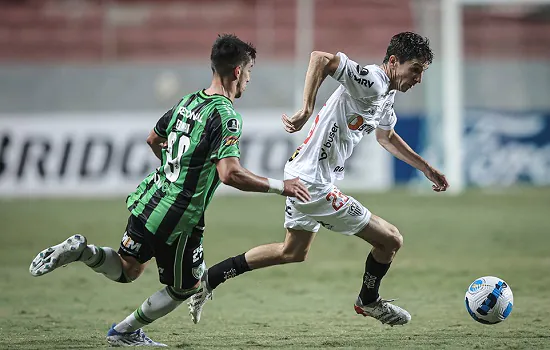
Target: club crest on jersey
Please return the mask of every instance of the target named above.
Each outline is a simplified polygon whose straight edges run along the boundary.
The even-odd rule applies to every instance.
[[[237,133],[240,129],[240,125],[239,121],[235,118],[231,118],[233,119],[229,119],[226,123],[227,130],[233,133]]]
[[[195,279],[200,280],[204,273],[206,269],[206,264],[203,262],[197,267],[192,268],[192,274]]]
[[[355,202],[352,202],[352,203],[348,209],[348,214],[351,216],[359,216],[363,215],[363,207],[359,204]]]

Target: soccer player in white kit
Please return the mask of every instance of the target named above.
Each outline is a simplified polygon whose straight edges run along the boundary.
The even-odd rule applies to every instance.
[[[432,189],[437,192],[445,191],[449,185],[444,175],[431,166],[411,148],[394,130],[397,118],[393,108],[396,91],[406,92],[421,81],[423,73],[432,62],[433,56],[428,40],[415,33],[405,32],[393,36],[382,64],[362,66],[348,58],[344,53],[333,54],[315,51],[311,55],[305,83],[303,108],[291,117],[283,115],[282,120],[286,131],[292,133],[301,129],[312,115],[318,90],[325,77],[329,75],[341,84],[331,96],[319,113],[314,119],[307,137],[290,158],[284,169],[286,179],[299,177],[309,190],[312,200],[303,203],[293,198],[286,198],[285,221],[286,237],[284,242],[264,245],[253,248],[245,253],[225,260],[209,268],[202,277],[201,288],[189,301],[190,313],[194,322],[199,322],[203,306],[207,300],[211,298],[213,289],[228,279],[248,271],[269,266],[304,261],[317,231],[321,226],[344,235],[354,235],[370,243],[373,247],[367,257],[361,289],[354,306],[356,313],[366,316],[374,317],[384,324],[401,325],[408,323],[412,317],[407,311],[380,297],[378,292],[381,280],[388,270],[393,259],[403,243],[402,236],[396,227],[372,213],[353,197],[343,194],[334,183],[344,177],[345,162],[365,134],[375,133],[378,142],[393,155],[422,171],[433,184]]]

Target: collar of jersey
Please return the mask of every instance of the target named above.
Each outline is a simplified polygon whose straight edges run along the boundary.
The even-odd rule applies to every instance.
[[[207,99],[217,97],[222,97],[224,98],[232,104],[232,101],[227,97],[223,95],[219,94],[217,94],[209,95],[205,93],[205,89],[203,89],[199,91],[199,95],[202,97]]]

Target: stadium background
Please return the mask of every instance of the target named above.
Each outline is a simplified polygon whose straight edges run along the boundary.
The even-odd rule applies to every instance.
[[[297,107],[310,50],[342,51],[361,64],[380,63],[391,35],[410,29],[430,37],[436,58],[420,86],[396,97],[397,130],[416,150],[445,171],[443,124],[441,6],[439,0],[226,0],[179,1],[85,0],[60,1],[0,1],[0,287],[0,333],[9,335],[0,339],[0,348],[68,348],[101,346],[105,328],[128,313],[158,288],[155,268],[148,269],[143,278],[128,286],[112,284],[76,265],[37,280],[25,272],[35,253],[77,231],[97,244],[118,246],[127,214],[122,200],[157,163],[144,141],[156,120],[184,94],[208,86],[211,76],[208,59],[211,45],[218,33],[233,33],[257,45],[258,57],[247,92],[234,104],[244,118],[243,165],[262,175],[280,178],[283,164],[308,131],[293,135],[284,134],[279,119],[281,113],[292,113]],[[357,292],[367,246],[325,231],[320,232],[307,263],[260,271],[224,286],[197,330],[191,327],[183,309],[150,327],[151,335],[175,346],[196,348],[305,347],[443,348],[484,346],[490,348],[545,348],[548,325],[548,239],[550,196],[550,8],[518,3],[512,5],[466,6],[462,15],[464,127],[462,157],[467,188],[460,194],[433,195],[425,178],[377,146],[373,137],[366,137],[347,165],[345,180],[339,185],[375,212],[397,225],[405,236],[405,246],[383,285],[383,295],[400,297],[400,305],[411,309],[415,321],[409,328],[388,331],[377,326],[376,321],[353,318],[350,304]],[[275,196],[243,196],[223,187],[207,213],[206,260],[211,263],[261,243],[282,239],[282,199]],[[462,298],[467,285],[477,277],[492,274],[506,279],[516,294],[516,304],[510,320],[497,328],[478,327],[465,313]],[[318,108],[337,85],[328,78],[318,95]],[[367,340],[364,336],[365,326],[371,331]]]

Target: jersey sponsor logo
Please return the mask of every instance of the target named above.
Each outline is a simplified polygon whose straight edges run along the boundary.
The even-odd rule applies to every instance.
[[[350,130],[357,131],[363,131],[367,133],[368,134],[373,131],[375,127],[365,122],[363,117],[359,115],[357,115],[348,123],[348,127]]]
[[[345,166],[336,166],[333,171],[334,172],[343,172],[345,168],[343,167]]]
[[[240,129],[240,124],[237,118],[230,118],[226,123],[227,130],[233,133],[237,133]]]
[[[140,249],[142,245],[143,244],[135,242],[129,235],[126,231],[122,239],[121,245],[129,251],[137,253]]]
[[[364,86],[370,88],[373,86],[374,82],[367,79],[362,78],[357,76],[350,70],[348,70],[348,76],[352,79],[359,84]]]
[[[359,65],[357,65],[356,68],[360,76],[365,76],[369,74],[369,70],[367,68],[363,67],[362,67]]]
[[[348,128],[352,130],[357,130],[362,126],[364,121],[362,117],[358,115],[356,115],[348,124]]]
[[[323,144],[321,150],[319,158],[319,161],[323,160],[328,158],[328,153],[337,136],[337,134],[339,127],[336,123],[334,123],[329,132],[326,140]]]
[[[187,107],[181,106],[178,110],[178,115],[181,115],[183,118],[193,120],[198,121],[202,123],[202,117],[200,114],[196,114],[186,108]]]
[[[232,135],[234,136],[225,136],[223,144],[226,146],[230,146],[235,145],[239,143],[239,137]]]

